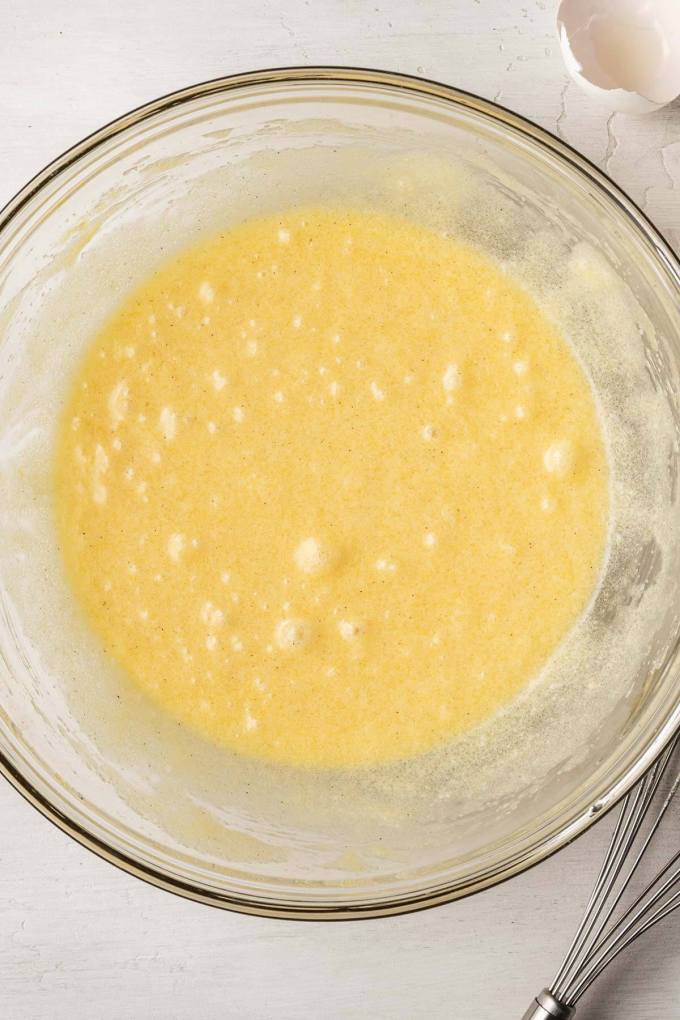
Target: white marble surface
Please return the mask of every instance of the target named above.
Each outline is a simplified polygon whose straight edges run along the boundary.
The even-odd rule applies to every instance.
[[[90,855],[42,819],[7,786],[0,783],[0,1015],[10,1020],[317,1020],[518,1020],[531,997],[552,975],[583,907],[608,834],[609,820],[536,870],[468,901],[401,918],[341,925],[293,923],[238,917],[182,901],[140,883]],[[579,93],[564,72],[553,32],[555,3],[550,0],[247,0],[114,0],[24,0],[0,5],[0,204],[50,158],[107,120],[155,96],[196,81],[250,68],[303,63],[340,63],[389,68],[438,78],[497,100],[559,134],[609,172],[638,201],[671,241],[680,245],[680,105],[642,120],[609,115]],[[581,1020],[639,1020],[680,1016],[680,917],[647,936],[602,982],[578,1010]],[[676,845],[680,839],[680,810],[669,822]]]

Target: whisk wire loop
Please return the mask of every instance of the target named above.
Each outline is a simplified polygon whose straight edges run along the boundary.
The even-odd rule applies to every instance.
[[[671,762],[680,748],[680,734],[674,738],[637,786],[626,795],[614,827],[609,847],[578,929],[552,984],[537,997],[525,1015],[525,1020],[571,1017],[578,1001],[609,964],[637,938],[680,906],[680,851],[674,854],[627,907],[623,907],[625,894],[680,786],[680,770],[660,803],[657,795]]]

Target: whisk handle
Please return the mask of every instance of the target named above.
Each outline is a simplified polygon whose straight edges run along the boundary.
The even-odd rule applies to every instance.
[[[575,1008],[567,1006],[556,999],[548,989],[544,989],[536,998],[521,1020],[569,1020],[574,1016]]]

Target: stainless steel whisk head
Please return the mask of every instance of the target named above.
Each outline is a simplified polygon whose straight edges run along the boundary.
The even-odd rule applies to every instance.
[[[609,847],[579,928],[553,983],[539,994],[525,1014],[522,1020],[568,1020],[574,1015],[576,1004],[609,963],[642,934],[680,905],[680,849],[629,904],[625,904],[624,895],[680,784],[680,770],[673,778],[667,793],[663,795],[659,788],[670,767],[679,768],[676,753],[680,747],[680,733],[673,740],[640,782],[628,793],[623,802]]]

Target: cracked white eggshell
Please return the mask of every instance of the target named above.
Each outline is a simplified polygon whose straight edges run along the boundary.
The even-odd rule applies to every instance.
[[[680,0],[562,0],[558,9],[557,26],[563,58],[569,74],[586,93],[615,111],[635,114],[652,112],[670,103],[680,95]]]

